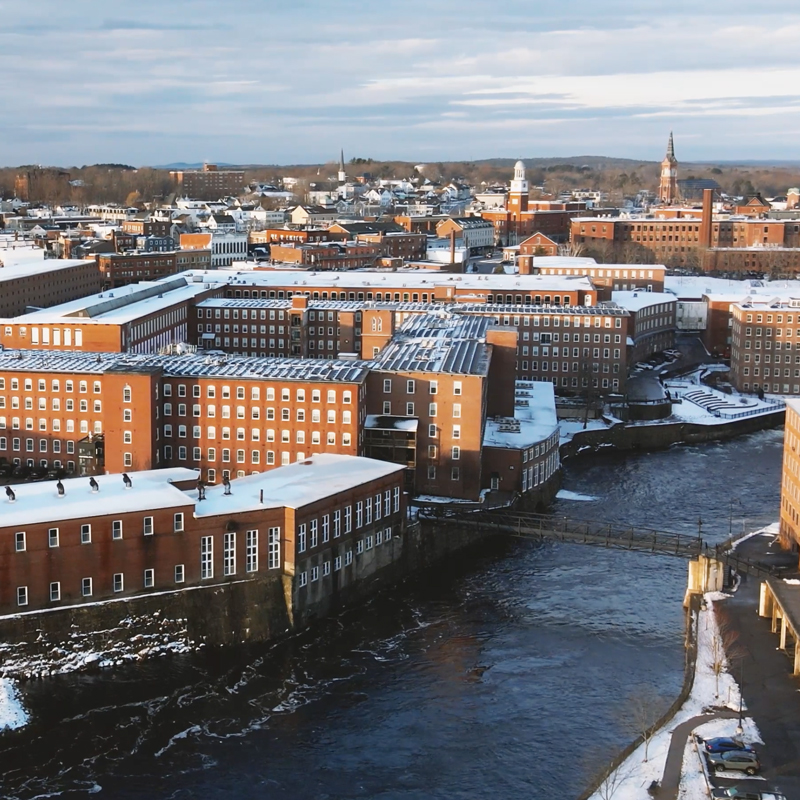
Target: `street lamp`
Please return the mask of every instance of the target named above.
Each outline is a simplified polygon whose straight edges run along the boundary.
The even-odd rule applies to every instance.
[[[744,659],[740,658],[740,683],[739,687],[740,691],[740,695],[738,717],[738,722],[736,730],[736,734],[741,737],[743,733],[743,688],[744,680],[743,676],[744,670]]]

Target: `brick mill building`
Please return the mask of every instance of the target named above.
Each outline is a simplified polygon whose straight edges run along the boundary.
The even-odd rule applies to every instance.
[[[730,381],[738,391],[751,392],[760,390],[777,394],[800,394],[800,299],[787,299],[775,298],[768,300],[747,298],[730,306],[732,317],[731,342],[731,362]]]
[[[340,455],[319,455],[288,467],[232,481],[230,485],[202,486],[194,469],[176,468],[99,476],[91,486],[88,477],[16,485],[4,499],[0,543],[0,615],[63,608],[92,602],[207,586],[221,586],[236,581],[271,578],[282,581],[295,613],[312,613],[355,584],[373,575],[400,556],[406,502],[402,484],[402,466]]]

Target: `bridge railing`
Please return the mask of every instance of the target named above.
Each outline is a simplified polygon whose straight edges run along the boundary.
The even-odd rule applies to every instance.
[[[539,540],[544,539],[654,553],[692,559],[702,555],[721,562],[738,571],[762,577],[767,577],[776,573],[772,568],[741,557],[724,545],[715,545],[705,542],[702,538],[641,527],[624,526],[612,523],[508,510],[496,510],[470,511],[451,507],[450,513],[439,516],[444,523],[492,528],[511,536]]]

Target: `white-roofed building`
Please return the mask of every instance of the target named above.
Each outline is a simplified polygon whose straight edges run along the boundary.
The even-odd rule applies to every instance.
[[[198,482],[199,471],[177,468],[22,484],[6,488],[0,521],[0,615],[52,610],[82,604],[252,580],[275,580],[288,585],[287,612],[296,622],[327,609],[333,598],[341,598],[358,584],[401,556],[405,514],[402,465],[324,453],[296,464],[210,488]]]

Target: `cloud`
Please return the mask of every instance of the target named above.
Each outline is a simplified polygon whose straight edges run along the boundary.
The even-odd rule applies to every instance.
[[[3,4],[4,23],[0,33],[0,69],[4,87],[3,159],[5,163],[80,163],[103,160],[143,163],[213,159],[232,163],[325,161],[343,146],[354,155],[415,159],[477,158],[512,154],[552,156],[589,152],[660,159],[667,131],[674,126],[682,158],[794,158],[800,121],[796,43],[800,37],[800,10],[777,0],[762,0],[757,9],[744,0],[677,0],[632,4],[627,0],[560,0],[507,0],[488,9],[482,0],[389,0],[365,5],[362,0],[298,0],[291,4],[268,4],[260,0],[237,0],[235,7],[212,0],[184,0],[179,4],[140,0],[120,14],[109,14],[106,0],[73,0],[69,3]]]

